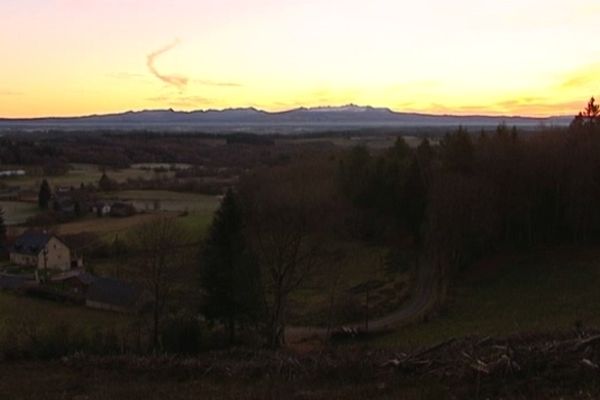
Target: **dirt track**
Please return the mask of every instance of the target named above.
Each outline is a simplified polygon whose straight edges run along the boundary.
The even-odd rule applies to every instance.
[[[435,282],[433,268],[426,264],[419,268],[415,293],[407,303],[401,308],[383,317],[368,321],[368,329],[370,333],[376,333],[387,332],[412,322],[424,315],[433,302]],[[325,339],[330,333],[327,328],[305,326],[303,327],[287,327],[285,333],[286,343],[298,343],[313,338]],[[365,322],[349,324],[334,328],[334,332],[364,332],[365,328]]]

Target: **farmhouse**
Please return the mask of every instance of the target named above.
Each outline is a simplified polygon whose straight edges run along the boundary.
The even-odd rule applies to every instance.
[[[67,290],[74,294],[78,294],[82,295],[86,293],[88,289],[93,283],[97,278],[94,276],[80,269],[78,270],[73,270],[58,274],[54,276],[49,280],[52,282],[61,285],[63,290]]]
[[[24,176],[26,175],[26,171],[24,170],[3,170],[5,171],[0,171],[0,177],[7,177]]]
[[[111,212],[111,205],[107,203],[103,202],[97,202],[93,204],[91,208],[91,212],[95,214],[99,217],[108,216]]]
[[[60,239],[53,235],[45,233],[31,232],[27,232],[17,238],[14,244],[10,250],[10,261],[16,265],[30,267],[35,267],[40,270],[46,270],[65,271],[71,269],[71,251],[69,247],[63,243]]]

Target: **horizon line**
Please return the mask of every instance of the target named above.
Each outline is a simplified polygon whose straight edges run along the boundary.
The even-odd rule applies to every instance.
[[[570,114],[553,114],[535,115],[501,114],[494,113],[488,114],[463,114],[457,111],[457,113],[439,113],[423,111],[400,111],[384,106],[358,105],[354,103],[349,103],[340,105],[299,106],[287,109],[279,110],[270,110],[252,106],[227,107],[223,108],[201,108],[189,110],[175,109],[173,107],[163,108],[155,108],[131,109],[113,112],[54,116],[50,115],[27,117],[20,117],[0,116],[0,121],[29,121],[55,119],[80,119],[98,117],[116,116],[121,115],[148,112],[171,112],[175,113],[188,114],[204,112],[222,112],[238,110],[252,110],[272,115],[283,114],[299,110],[332,109],[332,110],[350,107],[361,108],[369,108],[375,110],[385,110],[395,114],[408,114],[424,116],[441,117],[484,118],[507,118],[514,119],[518,118],[529,119],[546,119],[575,117]]]

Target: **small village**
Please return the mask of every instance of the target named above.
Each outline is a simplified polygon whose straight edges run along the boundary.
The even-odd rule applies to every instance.
[[[71,302],[75,304],[84,304],[88,307],[103,310],[127,313],[139,311],[143,305],[142,299],[143,290],[134,284],[121,280],[95,276],[86,272],[84,258],[71,248],[60,238],[53,234],[41,231],[29,231],[17,237],[8,250],[10,262],[10,266],[5,266],[0,274],[0,289],[11,291],[21,294],[61,302]]]
[[[127,222],[129,218],[141,213],[150,217],[161,215],[159,199],[144,203],[144,208],[139,210],[130,202],[100,196],[102,188],[114,184],[104,172],[97,185],[81,183],[79,187],[60,185],[52,189],[45,179],[42,183],[38,193],[15,186],[6,187],[0,191],[0,201],[22,204],[39,202],[46,190],[46,204],[40,204],[42,212],[29,218],[27,224],[10,225],[6,227],[6,240],[2,253],[5,260],[0,265],[0,291],[51,301],[84,306],[94,309],[120,313],[134,313],[142,311],[148,302],[141,285],[104,274],[100,276],[89,271],[84,254],[89,247],[97,244],[99,238],[82,234],[61,235],[54,232],[56,224],[84,221],[90,222],[115,219]],[[26,176],[23,170],[5,172],[3,176],[11,178]]]

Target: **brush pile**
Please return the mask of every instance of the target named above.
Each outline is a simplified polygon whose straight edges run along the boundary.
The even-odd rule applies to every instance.
[[[122,356],[108,357],[71,356],[61,360],[64,365],[75,368],[92,367],[126,371],[130,373],[167,375],[190,379],[202,377],[249,380],[272,379],[283,381],[339,382],[368,383],[384,388],[411,382],[433,384],[442,388],[449,397],[480,396],[514,398],[543,394],[550,397],[576,393],[600,393],[600,388],[593,382],[600,382],[600,331],[579,331],[567,333],[519,335],[501,339],[474,337],[448,340],[433,346],[408,352],[394,352],[387,350],[352,349],[348,347],[336,348],[305,354],[266,351],[236,350],[208,353],[200,357],[186,358],[165,356],[149,357]]]

